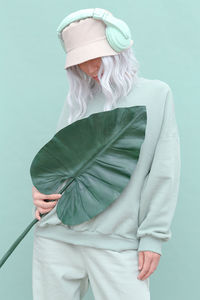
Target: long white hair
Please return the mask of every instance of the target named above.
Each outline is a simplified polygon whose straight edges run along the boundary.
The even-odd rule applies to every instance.
[[[135,57],[132,47],[129,48],[124,50],[118,54],[109,56],[102,56],[102,62],[98,74],[99,83],[98,82],[81,70],[78,65],[72,66],[66,69],[69,85],[69,91],[61,112],[57,125],[57,131],[77,120],[83,117],[86,112],[88,103],[93,99],[95,95],[102,94],[106,99],[104,107],[104,111],[114,108],[119,98],[127,95],[136,84],[137,86],[139,63]]]

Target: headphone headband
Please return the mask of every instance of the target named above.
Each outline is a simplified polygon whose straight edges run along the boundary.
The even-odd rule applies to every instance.
[[[131,34],[130,30],[128,26],[125,22],[120,19],[116,18],[108,11],[104,9],[100,8],[92,8],[90,9],[85,9],[74,12],[65,17],[60,24],[57,29],[57,34],[63,48],[65,52],[67,52],[66,51],[63,39],[62,34],[63,29],[73,22],[83,19],[91,17],[97,20],[102,20],[106,25],[106,36],[108,41],[110,45],[115,51],[119,52],[125,49],[130,47],[133,43],[133,40],[131,40]]]

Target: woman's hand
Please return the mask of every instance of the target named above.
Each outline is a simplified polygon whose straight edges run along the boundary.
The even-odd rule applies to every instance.
[[[150,251],[140,251],[138,252],[139,258],[139,262],[138,269],[141,270],[137,278],[141,280],[144,280],[150,276],[156,269],[159,263],[160,257],[161,255],[158,253]]]
[[[33,202],[37,209],[35,212],[35,215],[36,219],[40,220],[41,218],[39,213],[44,214],[52,210],[57,203],[57,200],[63,195],[61,194],[52,194],[48,195],[40,193],[36,188],[37,187],[33,186],[32,189]],[[52,200],[56,200],[54,201],[49,202],[43,201],[47,199]]]

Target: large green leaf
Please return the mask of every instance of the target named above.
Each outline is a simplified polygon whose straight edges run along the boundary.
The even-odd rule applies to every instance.
[[[134,170],[138,160],[141,147],[144,140],[147,119],[146,106],[132,106],[130,107],[119,107],[112,110],[92,114],[88,117],[78,120],[57,132],[51,140],[41,148],[34,158],[31,164],[30,171],[33,184],[41,193],[49,194],[56,193],[63,193],[57,204],[56,213],[63,224],[72,225],[77,225],[90,219],[102,212],[119,196],[128,183],[130,177]]]

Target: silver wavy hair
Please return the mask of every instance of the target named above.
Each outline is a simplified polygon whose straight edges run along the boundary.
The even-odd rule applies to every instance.
[[[119,98],[127,95],[136,84],[137,86],[139,63],[135,57],[132,46],[116,55],[106,56],[102,56],[102,62],[98,74],[98,78],[100,82],[98,82],[81,70],[78,65],[72,66],[66,69],[69,85],[69,91],[61,112],[57,125],[57,131],[77,120],[83,117],[86,112],[88,103],[97,95],[103,94],[101,95],[106,98],[104,107],[104,111],[106,111],[114,108]]]

